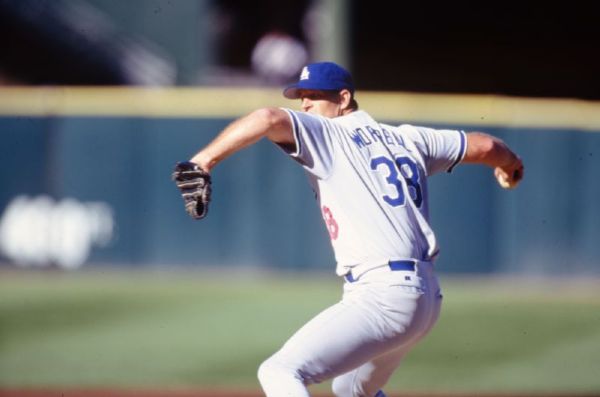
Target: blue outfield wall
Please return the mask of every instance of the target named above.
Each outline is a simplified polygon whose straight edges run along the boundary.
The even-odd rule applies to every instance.
[[[301,168],[267,140],[236,154],[213,171],[214,188],[209,217],[202,221],[194,221],[187,217],[180,197],[169,177],[175,162],[189,157],[219,132],[233,118],[55,117],[32,116],[20,117],[0,117],[2,140],[0,148],[0,211],[4,212],[0,221],[1,259],[9,266],[16,262],[25,267],[29,259],[17,256],[29,242],[23,236],[32,235],[42,245],[57,240],[59,245],[77,245],[77,239],[52,235],[70,228],[52,228],[46,223],[38,223],[39,216],[33,217],[30,226],[21,226],[20,242],[5,243],[9,234],[8,207],[19,196],[34,198],[47,194],[55,205],[67,198],[83,203],[104,203],[113,215],[110,237],[101,244],[88,247],[90,253],[79,257],[87,264],[139,266],[156,265],[225,266],[253,266],[334,272],[333,254],[312,193]],[[567,129],[505,128],[460,125],[461,129],[485,131],[504,139],[523,157],[526,167],[526,178],[517,190],[507,191],[497,186],[490,169],[479,166],[461,165],[451,174],[436,175],[430,179],[431,218],[441,245],[438,267],[442,272],[463,273],[600,274],[600,134]],[[37,256],[37,266],[59,261],[42,253]],[[434,127],[455,128],[459,126],[429,124]],[[81,265],[75,258],[72,267]]]

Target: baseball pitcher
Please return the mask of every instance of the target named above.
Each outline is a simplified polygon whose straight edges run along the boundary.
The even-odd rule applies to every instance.
[[[273,142],[303,167],[314,190],[334,251],[337,264],[336,273],[345,280],[342,300],[317,315],[293,335],[282,348],[260,365],[258,377],[267,397],[308,397],[307,385],[333,378],[333,393],[339,397],[384,397],[383,387],[409,350],[431,330],[439,315],[442,297],[433,264],[438,252],[438,243],[429,222],[427,178],[437,172],[449,172],[460,163],[477,163],[491,167],[498,182],[503,188],[514,189],[522,178],[524,169],[521,159],[501,140],[483,133],[433,129],[403,124],[398,126],[380,123],[358,108],[351,76],[343,67],[331,62],[308,64],[303,70],[298,82],[284,90],[285,98],[301,100],[301,111],[278,108],[259,109],[235,121],[188,161],[177,164],[173,177],[182,194],[187,212],[196,220],[207,215],[211,191],[210,171],[225,158],[265,137]]]

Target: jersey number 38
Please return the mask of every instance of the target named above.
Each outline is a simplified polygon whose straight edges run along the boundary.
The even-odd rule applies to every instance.
[[[404,156],[395,157],[395,161],[385,156],[381,156],[372,159],[370,163],[371,169],[385,174],[386,182],[395,188],[395,194],[391,195],[385,195],[382,197],[385,202],[391,206],[396,207],[406,205],[405,189],[404,191],[402,180],[404,180],[408,191],[416,207],[420,209],[423,199],[422,191],[417,164],[410,157]]]

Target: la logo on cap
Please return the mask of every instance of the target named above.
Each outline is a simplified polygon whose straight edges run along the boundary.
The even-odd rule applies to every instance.
[[[310,75],[308,68],[305,66],[302,70],[300,77],[300,80],[305,80],[309,79],[309,75]]]

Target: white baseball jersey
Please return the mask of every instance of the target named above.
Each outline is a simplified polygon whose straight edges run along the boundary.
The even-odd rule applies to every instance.
[[[429,224],[427,177],[441,171],[449,171],[462,160],[466,149],[466,138],[464,132],[453,130],[437,130],[409,125],[394,126],[378,123],[365,111],[356,111],[344,116],[331,119],[302,112],[284,109],[291,116],[296,144],[295,151],[283,149],[303,166],[314,190],[326,225],[330,235],[337,263],[336,273],[341,276],[352,270],[354,277],[358,277],[366,271],[386,264],[391,260],[415,259],[422,261],[431,261],[439,253],[435,236]]]

